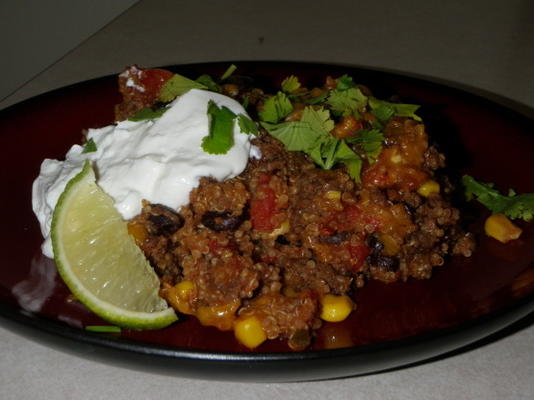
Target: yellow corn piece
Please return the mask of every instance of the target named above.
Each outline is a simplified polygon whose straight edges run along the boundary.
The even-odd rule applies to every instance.
[[[522,234],[522,230],[511,222],[505,215],[501,214],[496,214],[491,216],[486,220],[485,225],[485,231],[487,235],[494,238],[502,243],[506,243],[511,240],[517,239]]]
[[[432,180],[429,180],[425,182],[418,188],[417,192],[424,197],[428,197],[433,194],[436,194],[440,192],[440,186],[436,181]]]
[[[234,326],[234,334],[238,341],[247,347],[252,349],[258,346],[262,343],[267,339],[266,335],[262,328],[260,320],[255,316],[250,316],[245,318],[237,320]]]
[[[337,296],[329,294],[323,296],[321,300],[322,309],[320,318],[324,320],[330,322],[339,322],[345,320],[349,315],[352,311],[354,307],[352,300],[347,296]]]
[[[324,195],[324,197],[330,200],[340,200],[341,198],[341,193],[340,191],[332,190],[328,190]]]
[[[165,299],[170,303],[172,307],[176,309],[180,312],[186,314],[192,314],[192,311],[190,307],[189,302],[190,297],[193,293],[195,286],[193,282],[184,280],[172,287],[165,290]]]

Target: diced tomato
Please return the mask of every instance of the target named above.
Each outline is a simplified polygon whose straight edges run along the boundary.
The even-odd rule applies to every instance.
[[[257,191],[257,196],[251,200],[250,211],[251,221],[254,228],[259,231],[268,232],[272,231],[275,227],[273,224],[272,219],[276,212],[276,197],[274,191],[267,186],[260,186]]]
[[[349,243],[349,252],[351,256],[355,261],[352,265],[353,272],[358,272],[362,267],[367,257],[370,253],[369,247],[363,244],[353,245]]]
[[[140,77],[140,82],[141,86],[145,89],[145,95],[149,96],[155,99],[159,96],[159,93],[162,87],[174,74],[169,71],[161,69],[144,69],[142,74]]]
[[[123,71],[119,76],[119,90],[123,94],[124,100],[142,105],[146,107],[153,105],[156,101],[162,87],[174,74],[169,71],[161,69],[145,69],[132,66]]]

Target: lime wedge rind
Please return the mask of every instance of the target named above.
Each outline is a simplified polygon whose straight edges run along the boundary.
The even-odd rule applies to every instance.
[[[52,220],[51,235],[55,261],[59,274],[76,298],[94,313],[111,323],[124,328],[140,330],[151,329],[159,329],[169,325],[177,319],[175,312],[158,294],[159,280],[141,251],[127,232],[125,222],[118,218],[114,218],[113,213],[119,214],[112,205],[112,200],[96,185],[94,172],[91,163],[86,161],[80,173],[69,181],[57,203]],[[80,221],[72,217],[72,213],[76,216],[82,213],[82,221],[89,214],[91,218],[98,218],[93,214],[75,209],[80,206],[80,200],[90,196],[99,196],[97,200],[110,201],[111,207],[107,216],[111,215],[110,224],[124,224],[110,227],[118,230],[118,242],[122,243],[124,248],[116,249],[112,252],[105,252],[104,257],[99,259],[98,248],[90,248],[96,241],[82,229],[78,229]],[[123,252],[130,265],[117,275],[117,268],[122,266],[113,265],[121,256],[113,253],[116,251]],[[96,290],[83,282],[100,279],[99,274],[104,274],[101,285],[103,290]],[[114,290],[117,298],[110,302],[106,297],[113,296],[113,293],[103,293],[107,285],[123,290]],[[83,250],[85,245],[89,249],[84,257],[77,257],[77,251]],[[128,277],[132,280],[130,284],[116,281]],[[112,265],[110,278],[104,275],[110,271],[105,271],[108,265]],[[132,272],[131,264],[135,264],[135,268]],[[80,279],[79,275],[85,276],[85,279]]]

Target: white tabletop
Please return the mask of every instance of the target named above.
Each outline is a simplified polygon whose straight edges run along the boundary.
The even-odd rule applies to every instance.
[[[534,116],[534,46],[534,3],[519,0],[503,2],[473,1],[468,2],[398,1],[363,2],[349,1],[281,1],[259,2],[242,0],[226,1],[145,1],[139,3],[0,103],[1,108],[48,90],[99,76],[116,73],[127,65],[153,66],[195,62],[239,60],[280,60],[319,61],[368,66],[423,75],[471,86],[524,104],[523,112]],[[91,361],[57,351],[0,328],[0,399],[149,399],[153,398],[206,399],[267,399],[277,398],[336,399],[340,398],[369,399],[397,398],[406,399],[534,399],[534,328],[531,324],[496,340],[444,359],[390,372],[362,377],[316,382],[281,384],[228,383],[170,377],[137,372]]]

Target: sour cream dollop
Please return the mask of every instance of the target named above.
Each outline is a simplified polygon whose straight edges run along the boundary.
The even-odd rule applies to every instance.
[[[188,203],[190,190],[198,186],[201,177],[211,177],[220,181],[237,176],[244,170],[250,157],[260,157],[259,150],[250,143],[251,137],[241,131],[238,124],[234,124],[234,146],[224,155],[214,155],[204,152],[201,146],[202,139],[209,134],[208,103],[211,99],[220,107],[225,106],[236,114],[247,115],[243,107],[233,99],[216,93],[193,89],[178,98],[169,105],[169,109],[158,119],[135,122],[123,121],[118,124],[88,131],[87,138],[95,141],[97,152],[83,154],[83,146],[75,145],[67,152],[65,161],[45,159],[41,165],[40,174],[33,184],[32,193],[32,206],[40,224],[45,240],[41,249],[46,256],[53,257],[50,234],[52,215],[57,202],[66,185],[81,169],[86,159],[92,160],[96,167],[97,181],[100,187],[114,199],[116,208],[126,220],[140,213],[142,200],[163,204],[175,210]]]

